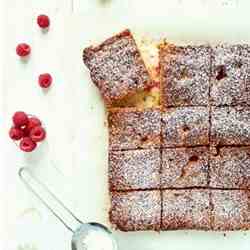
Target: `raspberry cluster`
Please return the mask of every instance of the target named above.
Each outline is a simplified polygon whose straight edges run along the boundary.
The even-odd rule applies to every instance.
[[[18,112],[15,112],[12,118],[13,124],[9,131],[9,136],[12,140],[16,141],[20,140],[19,147],[22,151],[26,152],[30,152],[32,151],[37,147],[37,143],[40,142],[44,140],[46,136],[46,132],[42,125],[41,121],[36,117],[27,115],[26,113],[21,111],[16,111]]]

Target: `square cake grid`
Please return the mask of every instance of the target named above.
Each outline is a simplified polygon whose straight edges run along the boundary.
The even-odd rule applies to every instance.
[[[250,229],[250,185],[250,58],[250,47],[239,45],[222,45],[214,47],[206,46],[190,46],[182,47],[166,45],[160,48],[160,67],[162,103],[163,109],[138,110],[134,108],[116,109],[110,110],[108,119],[109,123],[109,177],[111,200],[110,221],[119,229],[123,231],[196,229],[197,230],[243,230]]]

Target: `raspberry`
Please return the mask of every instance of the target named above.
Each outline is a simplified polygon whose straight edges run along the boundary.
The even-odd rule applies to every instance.
[[[29,120],[28,121],[28,117],[25,112],[19,111],[15,112],[15,113],[12,118],[13,122],[16,127],[20,127],[25,126],[27,125]]]
[[[37,142],[39,142],[45,139],[46,135],[46,133],[44,129],[44,128],[41,127],[41,126],[37,126],[33,128],[30,132],[30,139],[31,137],[32,141]]]
[[[23,133],[23,137],[29,137],[30,133],[30,131],[26,125],[25,127],[21,128],[21,129]]]
[[[39,15],[37,18],[37,23],[39,26],[39,27],[44,29],[49,27],[50,23],[50,20],[48,16],[46,15]]]
[[[18,44],[16,48],[16,52],[18,56],[23,57],[24,57],[30,54],[31,50],[30,46],[29,45],[25,43],[20,43],[22,44]]]
[[[29,152],[33,151],[36,147],[37,146],[36,142],[32,141],[29,137],[25,137],[20,141],[20,145],[19,146],[22,151]]]
[[[45,88],[47,88],[51,85],[52,81],[52,77],[49,73],[45,73],[40,75],[39,76],[38,80],[40,87]]]
[[[218,72],[217,73],[216,79],[219,81],[224,78],[227,77],[226,67],[223,65],[219,65],[217,69]]]
[[[38,118],[34,117],[30,117],[28,121],[28,124],[26,128],[24,129],[26,129],[30,132],[33,128],[37,126],[41,126],[41,122]]]
[[[9,131],[9,137],[13,140],[20,140],[23,136],[24,134],[22,130],[18,128],[14,127],[12,127]]]
[[[159,88],[160,87],[160,83],[157,81],[152,81],[151,85],[146,88],[145,90],[148,91],[152,90],[154,88]]]

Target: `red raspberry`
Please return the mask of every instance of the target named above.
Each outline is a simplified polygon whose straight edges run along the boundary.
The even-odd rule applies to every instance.
[[[159,88],[160,87],[160,83],[157,81],[152,81],[150,86],[149,86],[144,90],[148,91],[152,90],[154,88]]]
[[[50,86],[52,82],[52,77],[49,73],[45,73],[40,75],[39,74],[39,78],[38,80],[40,87],[45,88],[51,87]]]
[[[30,132],[30,138],[33,140],[31,141],[38,142],[39,142],[45,139],[46,135],[46,131],[41,126],[37,126],[33,128]]]
[[[30,133],[30,131],[26,125],[25,127],[21,128],[21,129],[23,133],[23,137],[29,137]]]
[[[36,147],[37,146],[36,142],[32,141],[29,137],[25,137],[20,141],[20,145],[19,146],[22,151],[29,152],[33,151]]]
[[[37,18],[37,23],[39,26],[39,27],[44,29],[49,27],[50,23],[50,20],[48,16],[46,15],[39,15]]]
[[[12,127],[9,131],[9,137],[13,140],[20,140],[23,136],[24,134],[22,130],[18,128],[14,127]]]
[[[22,44],[18,44],[16,48],[16,52],[18,56],[23,57],[24,57],[30,54],[31,50],[30,46],[29,45],[25,43],[20,43]]]
[[[16,127],[20,127],[25,126],[28,124],[28,117],[25,112],[19,111],[15,112],[15,113],[12,118],[13,122]]]
[[[41,126],[41,122],[38,118],[34,117],[30,117],[28,121],[28,124],[26,128],[29,132],[35,127],[37,126]]]

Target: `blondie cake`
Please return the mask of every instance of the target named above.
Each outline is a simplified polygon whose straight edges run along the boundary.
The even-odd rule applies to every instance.
[[[127,30],[107,40],[97,47],[90,47],[84,50],[84,61],[90,71],[91,78],[99,89],[107,105],[109,138],[108,176],[111,205],[109,215],[110,221],[114,228],[124,231],[155,230],[216,230],[214,231],[250,230],[250,46],[245,44],[192,45],[182,46],[161,42],[157,48],[154,44],[141,44],[135,41],[130,31]],[[151,47],[153,57],[149,57]]]

